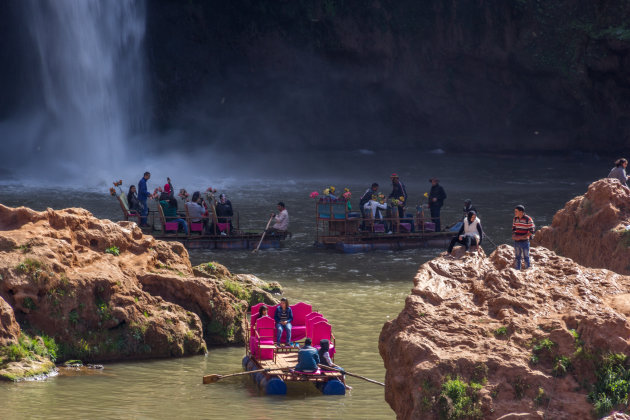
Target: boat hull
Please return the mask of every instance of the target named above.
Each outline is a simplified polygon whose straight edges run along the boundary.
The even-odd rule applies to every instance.
[[[328,249],[333,249],[339,252],[348,253],[357,253],[384,250],[396,251],[409,249],[424,248],[446,248],[454,234],[447,232],[439,232],[441,233],[420,236],[400,235],[359,236],[322,237],[315,245]]]

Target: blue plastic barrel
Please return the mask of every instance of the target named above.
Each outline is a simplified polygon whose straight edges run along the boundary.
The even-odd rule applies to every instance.
[[[322,391],[323,395],[345,395],[346,390],[344,384],[340,381],[336,379],[332,379],[327,382],[326,383]]]

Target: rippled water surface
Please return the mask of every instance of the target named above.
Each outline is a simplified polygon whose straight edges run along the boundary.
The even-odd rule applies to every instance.
[[[252,273],[266,280],[281,282],[291,302],[306,301],[325,314],[332,324],[338,347],[336,362],[351,372],[382,381],[385,373],[378,351],[378,337],[384,322],[398,315],[413,284],[413,276],[421,264],[439,254],[442,250],[428,249],[346,255],[314,248],[314,205],[308,194],[328,184],[352,189],[355,207],[361,193],[375,180],[389,194],[388,174],[396,170],[407,186],[411,202],[416,203],[429,188],[428,176],[439,176],[448,195],[443,212],[443,223],[453,222],[460,216],[463,199],[472,198],[490,238],[496,244],[509,241],[513,205],[523,203],[538,225],[549,224],[556,210],[572,197],[583,193],[590,182],[609,173],[609,161],[586,156],[552,157],[477,157],[444,155],[390,156],[349,154],[322,158],[328,163],[325,169],[315,164],[272,165],[275,169],[262,177],[242,179],[198,176],[190,181],[177,179],[177,173],[167,173],[152,167],[151,189],[162,183],[170,175],[177,189],[185,186],[189,192],[212,185],[228,193],[242,220],[242,227],[262,229],[277,200],[284,200],[290,213],[293,237],[282,249],[262,251],[257,257],[246,251],[197,251],[190,253],[193,264],[213,260],[225,264],[232,272]],[[211,349],[208,355],[180,359],[106,364],[105,370],[90,375],[69,377],[59,376],[40,382],[0,383],[0,418],[308,418],[381,419],[394,418],[394,414],[384,400],[383,388],[350,377],[347,382],[355,388],[345,397],[323,396],[310,385],[291,387],[287,397],[262,396],[248,378],[235,378],[208,385],[201,385],[201,376],[210,373],[228,373],[240,371],[243,347]],[[86,191],[66,188],[43,188],[12,183],[0,187],[0,203],[11,206],[26,205],[36,209],[83,206],[99,217],[120,220],[118,203],[107,194],[107,185]],[[490,252],[494,247],[488,240],[483,248]]]

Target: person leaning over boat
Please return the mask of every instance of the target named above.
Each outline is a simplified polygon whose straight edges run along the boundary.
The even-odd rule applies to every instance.
[[[273,226],[267,230],[268,234],[278,233],[282,233],[287,231],[289,223],[289,215],[283,202],[280,202],[277,204],[278,214],[271,213],[271,216],[275,218],[275,222]]]
[[[447,197],[444,189],[439,183],[439,178],[430,178],[429,181],[432,185],[429,195],[429,205],[431,216],[432,221],[435,225],[435,232],[440,232],[441,230],[440,211],[444,201]]]
[[[464,244],[466,252],[469,252],[471,246],[480,245],[483,237],[483,232],[481,224],[481,220],[477,217],[476,212],[471,210],[467,214],[466,218],[464,218],[463,223],[456,237],[453,237],[448,248],[448,253],[450,256],[456,243]]]
[[[168,199],[170,200],[162,200],[158,202],[162,206],[163,212],[167,222],[174,222],[178,223],[180,229],[186,234],[188,234],[188,228],[187,224],[185,220],[179,217],[177,213],[177,199],[173,198]]]
[[[627,181],[630,180],[630,177],[626,173],[626,169],[629,162],[624,158],[620,158],[615,161],[615,166],[608,175],[608,178],[618,179],[623,187],[628,187]]]
[[[293,318],[292,310],[289,305],[288,299],[282,298],[279,305],[277,306],[274,317],[276,324],[276,332],[277,330],[276,338],[276,342],[279,347],[280,345],[282,332],[285,331],[286,335],[286,343],[290,346],[294,344],[291,341],[291,331],[292,327],[291,323]]]
[[[512,233],[512,239],[514,240],[515,258],[515,268],[520,271],[521,267],[521,256],[526,264],[525,270],[531,267],[529,254],[530,248],[530,239],[534,232],[535,228],[534,222],[532,218],[525,214],[525,209],[523,205],[517,205],[514,210],[515,216],[513,220]]]
[[[147,182],[150,178],[151,174],[147,171],[140,180],[138,184],[138,198],[142,206],[140,225],[142,227],[150,227],[147,223],[148,209],[147,200],[151,195],[148,191],[147,186]]]
[[[318,367],[317,365],[320,361],[319,355],[317,349],[312,346],[312,340],[306,337],[304,346],[299,350],[298,355],[298,362],[294,369],[300,372],[307,372],[309,373],[317,371]]]
[[[202,223],[204,231],[207,229],[208,222],[207,213],[207,209],[203,205],[203,200],[199,191],[195,191],[192,196],[191,201],[185,203],[191,222],[196,223]]]
[[[399,218],[402,219],[404,218],[404,208],[407,202],[407,198],[408,198],[405,186],[404,185],[397,174],[393,173],[390,177],[392,181],[392,191],[388,197],[395,199],[399,201],[398,208]]]
[[[346,373],[341,366],[335,364],[332,360],[329,353],[330,341],[326,339],[321,339],[319,345],[320,343],[320,348],[318,354],[320,360],[320,364],[336,368],[341,370],[342,375]],[[344,381],[343,382],[346,389],[350,390],[353,388],[345,383],[345,376],[343,376]]]

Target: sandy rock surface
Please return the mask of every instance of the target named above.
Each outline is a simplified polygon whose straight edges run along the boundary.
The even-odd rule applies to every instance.
[[[22,325],[52,337],[58,342],[61,360],[78,359],[86,361],[178,356],[203,353],[208,345],[241,342],[243,338],[243,317],[248,303],[227,292],[223,286],[223,279],[233,277],[224,267],[216,265],[222,275],[214,278],[194,276],[186,249],[181,244],[163,242],[146,235],[133,223],[97,219],[84,209],[49,210],[38,212],[25,208],[8,208],[0,205],[0,340],[11,341],[19,331],[13,317]]]
[[[586,193],[571,200],[555,214],[551,226],[544,227],[537,232],[532,241],[533,246],[543,246],[571,259],[586,267],[605,268],[624,274],[630,274],[630,230],[625,229],[630,223],[630,189],[623,188],[616,179],[602,179],[591,184]]]
[[[456,247],[455,258],[439,257],[422,265],[414,280],[414,287],[398,317],[384,325],[380,336],[379,349],[387,370],[385,397],[400,419],[446,418],[453,409],[448,400],[440,398],[445,382],[459,377],[465,383],[481,385],[478,393],[477,418],[502,419],[593,419],[593,406],[587,400],[589,384],[595,383],[596,359],[607,352],[630,354],[630,325],[627,318],[630,278],[604,269],[585,268],[542,247],[532,248],[533,268],[523,271],[513,270],[513,247],[502,245],[488,257],[483,254],[464,255]]]

